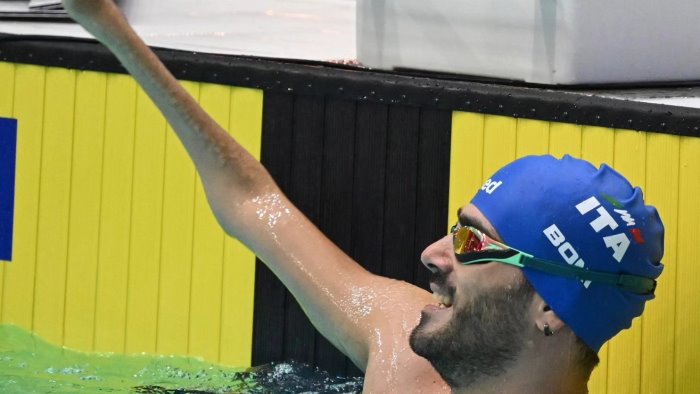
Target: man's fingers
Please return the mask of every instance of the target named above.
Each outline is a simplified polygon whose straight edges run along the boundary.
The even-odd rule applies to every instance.
[[[63,0],[63,6],[66,11],[71,15],[78,16],[89,16],[98,12],[103,5],[104,1],[102,0]]]
[[[100,41],[105,42],[105,39],[112,36],[123,29],[116,28],[116,25],[122,25],[125,23],[119,23],[123,17],[120,10],[115,4],[113,0],[62,0],[63,6],[72,18]]]

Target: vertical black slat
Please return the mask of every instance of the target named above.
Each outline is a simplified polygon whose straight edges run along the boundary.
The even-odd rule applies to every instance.
[[[293,141],[291,175],[291,182],[288,189],[288,197],[313,223],[318,224],[320,215],[321,184],[323,153],[324,109],[324,99],[321,97],[300,95],[295,97],[293,129]],[[314,363],[315,330],[301,308],[289,294],[286,301],[285,320],[285,358],[310,363]]]
[[[352,199],[356,104],[352,101],[328,99],[326,103],[325,110],[325,129],[324,138],[322,187],[320,229],[337,245],[346,253],[351,254],[352,238]],[[327,340],[317,333],[315,348],[315,364],[332,374],[345,374],[347,365],[346,357]]]
[[[423,109],[421,113],[420,128],[418,175],[416,221],[416,253],[421,253],[424,248],[436,240],[444,236],[447,228],[450,158],[451,122],[451,115],[450,111]],[[418,263],[415,268],[413,283],[427,289],[429,276],[428,270]]]
[[[265,265],[258,261],[256,266],[254,319],[252,363],[258,365],[283,360],[284,338],[283,333],[286,290],[280,281],[276,277]],[[292,146],[293,95],[268,92],[264,96],[263,119],[263,128],[261,152],[261,161],[284,192],[288,185],[290,180],[290,161]]]
[[[375,103],[361,102],[357,106],[355,141],[355,162],[353,200],[353,226],[352,230],[353,248],[352,257],[370,271],[379,274],[381,270],[382,259],[384,188],[385,178],[387,122],[388,110],[387,106]]]
[[[418,263],[418,257],[414,251],[414,236],[416,205],[416,196],[420,109],[415,107],[391,106],[389,112],[389,118],[387,142],[386,184],[384,208],[383,264],[382,275],[409,282],[413,280],[414,265]]]
[[[381,271],[382,255],[384,196],[388,107],[384,105],[374,103],[360,102],[357,106],[355,129],[355,145],[352,203],[352,251],[351,256],[360,264],[371,272],[379,274]],[[352,363],[348,363],[346,373],[350,376],[357,376],[362,374]]]

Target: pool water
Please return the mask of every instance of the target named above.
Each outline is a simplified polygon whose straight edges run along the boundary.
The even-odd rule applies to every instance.
[[[51,345],[23,329],[9,325],[0,325],[0,393],[147,393],[154,394],[257,393],[357,393],[362,391],[362,378],[332,377],[327,373],[304,364],[294,362],[276,363],[249,369],[237,369],[207,363],[200,360],[185,357],[86,353],[73,351]]]

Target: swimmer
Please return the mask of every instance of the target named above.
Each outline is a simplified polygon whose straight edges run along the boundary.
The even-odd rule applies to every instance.
[[[584,393],[600,347],[642,312],[645,302],[653,297],[655,281],[662,269],[663,227],[654,207],[645,206],[640,192],[608,166],[597,169],[583,160],[547,156],[522,158],[500,169],[459,212],[452,231],[425,249],[420,259],[431,272],[431,294],[415,286],[369,273],[328,240],[283,194],[266,170],[199,107],[131,28],[112,0],[63,0],[70,15],[113,52],[164,114],[195,164],[214,215],[227,234],[244,242],[281,280],[302,306],[314,326],[365,373],[364,390],[370,393]]]

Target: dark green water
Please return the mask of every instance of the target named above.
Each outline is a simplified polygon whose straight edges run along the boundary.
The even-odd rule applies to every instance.
[[[159,394],[250,393],[355,393],[362,391],[362,380],[358,378],[331,377],[326,373],[299,363],[278,363],[246,370],[224,367],[185,357],[147,356],[132,356],[76,352],[51,345],[26,331],[11,325],[0,325],[0,393],[148,393]]]

